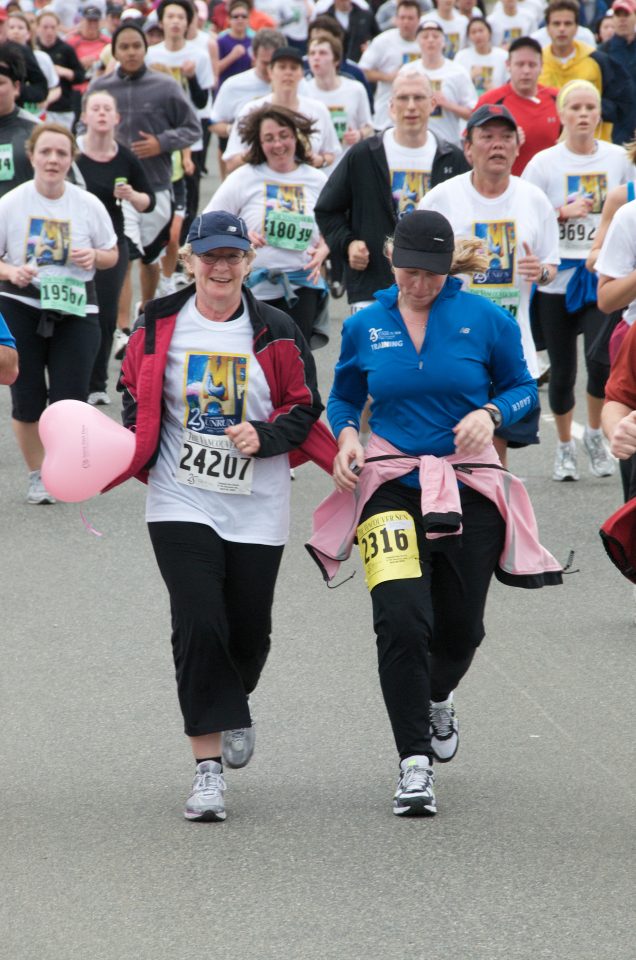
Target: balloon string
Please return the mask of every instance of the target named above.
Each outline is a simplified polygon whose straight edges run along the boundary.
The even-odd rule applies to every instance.
[[[83,511],[80,506],[80,516],[86,530],[94,535],[102,538],[103,534],[95,529],[85,516]]]

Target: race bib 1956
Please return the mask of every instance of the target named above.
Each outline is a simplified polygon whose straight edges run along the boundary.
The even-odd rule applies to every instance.
[[[86,315],[87,296],[86,291],[86,284],[82,281],[71,277],[57,276],[41,277],[40,300],[42,309],[51,310],[82,317]]]
[[[383,582],[392,580],[417,578],[422,576],[416,532],[413,519],[406,511],[391,511],[372,516],[357,527],[357,537],[361,556],[365,571],[365,581],[370,591],[377,585]]]
[[[178,482],[187,485],[226,494],[249,495],[252,488],[254,465],[254,459],[242,456],[228,437],[202,434],[184,428],[176,478]]]

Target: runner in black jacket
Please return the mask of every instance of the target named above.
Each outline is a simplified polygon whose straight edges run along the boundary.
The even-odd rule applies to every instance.
[[[356,144],[346,153],[324,187],[315,208],[315,216],[322,234],[334,255],[345,261],[345,283],[350,304],[360,304],[370,301],[374,292],[391,285],[393,281],[389,263],[383,252],[385,237],[392,236],[398,217],[416,207],[423,194],[433,186],[468,170],[469,166],[461,150],[437,137],[435,150],[429,169],[426,163],[426,151],[430,152],[432,133],[428,131],[428,118],[434,105],[428,80],[420,73],[405,72],[394,81],[391,105],[395,128]],[[401,158],[410,154],[416,167],[406,170],[392,165],[387,155],[387,143]],[[417,196],[418,184],[422,194]]]

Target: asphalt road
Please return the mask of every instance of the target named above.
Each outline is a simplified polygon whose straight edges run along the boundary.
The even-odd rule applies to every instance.
[[[330,490],[330,479],[311,464],[299,469],[293,489],[293,528],[276,595],[272,654],[254,701],[258,736],[255,758],[245,770],[227,772],[227,823],[192,825],[181,817],[194,770],[175,697],[167,597],[156,568],[143,521],[144,489],[134,481],[86,504],[83,512],[102,537],[86,532],[78,505],[27,506],[26,473],[10,431],[8,392],[0,388],[0,489],[3,649],[0,677],[0,867],[4,877],[0,909],[0,955],[10,960],[176,960],[200,956],[222,960],[539,960],[632,960],[636,956],[634,834],[636,781],[635,630],[632,590],[604,556],[597,527],[620,502],[619,478],[596,480],[585,471],[576,485],[550,481],[554,430],[546,420],[542,445],[513,454],[511,466],[528,483],[545,545],[563,561],[575,549],[575,573],[561,587],[528,592],[493,585],[487,608],[487,638],[456,698],[463,731],[459,753],[453,763],[437,768],[438,817],[401,822],[390,813],[398,766],[377,680],[370,608],[361,573],[339,590],[328,591],[304,548],[312,510]],[[339,300],[333,312],[331,345],[316,354],[322,391],[328,392],[345,307]]]

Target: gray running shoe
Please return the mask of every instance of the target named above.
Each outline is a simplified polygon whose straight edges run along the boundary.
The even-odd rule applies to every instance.
[[[590,435],[585,431],[583,440],[583,444],[589,458],[589,467],[592,474],[597,477],[603,477],[613,475],[616,469],[616,462],[609,452],[602,436],[594,435]]]
[[[42,481],[40,470],[36,470],[29,473],[29,482],[26,502],[30,504],[55,504],[56,500],[46,489]]]
[[[208,822],[223,821],[227,818],[223,797],[226,787],[221,765],[214,761],[203,761],[197,765],[196,772],[191,792],[187,800],[184,815],[186,819],[193,821],[204,821]]]
[[[440,705],[430,702],[430,717],[431,749],[436,759],[440,762],[449,762],[457,754],[459,739],[459,726],[453,703]]]
[[[401,773],[393,802],[393,813],[398,816],[434,816],[437,812],[436,802],[433,787],[435,777],[427,757],[418,756],[408,758],[401,762]]]
[[[580,478],[577,466],[577,458],[575,441],[571,440],[567,445],[563,444],[559,444],[556,449],[552,479],[556,481],[576,481]]]
[[[88,395],[87,401],[91,406],[107,405],[111,405],[111,399],[106,391],[95,391]]]
[[[222,754],[224,762],[231,768],[238,769],[246,766],[252,757],[255,746],[255,727],[253,721],[251,727],[224,731],[222,735]]]

